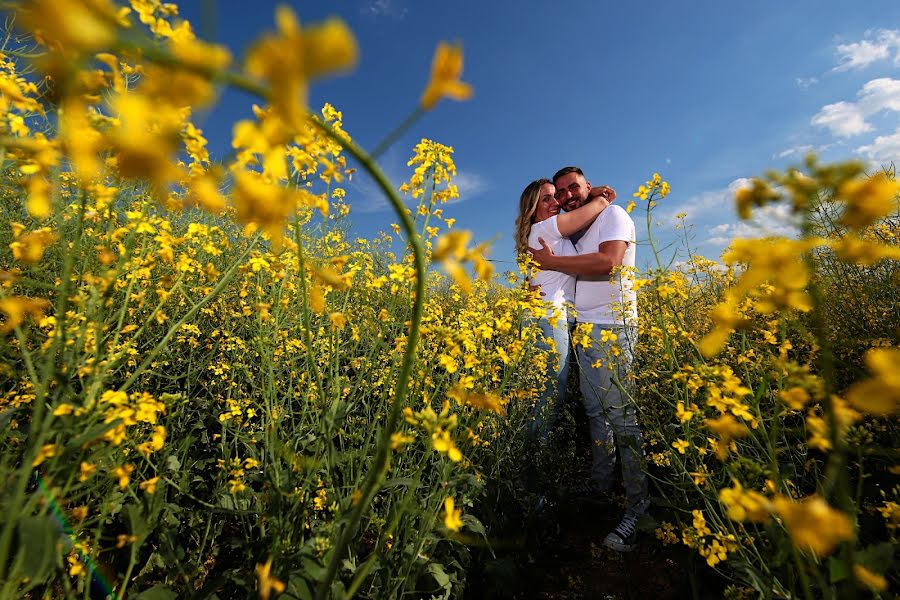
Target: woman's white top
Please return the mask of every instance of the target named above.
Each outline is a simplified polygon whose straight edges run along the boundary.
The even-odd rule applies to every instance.
[[[567,317],[566,304],[574,304],[575,297],[576,277],[559,271],[545,270],[535,271],[535,275],[532,277],[531,284],[540,286],[544,301],[549,303],[546,316],[551,316],[556,312],[562,319]],[[557,222],[558,214],[532,225],[528,240],[528,247],[537,249],[542,248],[538,238],[543,239],[555,255],[562,256],[571,256],[577,254],[574,244],[560,233]]]

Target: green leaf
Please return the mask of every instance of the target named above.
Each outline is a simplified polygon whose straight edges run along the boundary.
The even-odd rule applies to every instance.
[[[23,570],[25,575],[34,583],[44,582],[52,566],[54,552],[58,535],[57,529],[50,515],[40,515],[22,518],[18,525],[20,552],[23,556]]]
[[[312,600],[313,596],[309,585],[304,578],[297,576],[293,576],[289,579],[288,588],[288,592],[300,600]]]
[[[125,509],[129,522],[132,534],[138,538],[139,542],[143,540],[149,531],[149,528],[145,519],[139,506],[130,503]]]
[[[177,594],[166,586],[161,585],[157,585],[144,591],[135,596],[135,600],[174,600],[177,598]]]
[[[865,567],[870,570],[882,574],[889,570],[893,564],[893,559],[894,549],[890,541],[875,545],[871,545],[856,553],[856,560]]]
[[[414,478],[405,477],[403,478],[393,478],[385,481],[382,486],[382,490],[389,490],[394,488],[403,487],[407,487],[411,486],[418,487],[418,482],[413,479]]]
[[[480,535],[486,539],[486,531],[484,525],[475,517],[469,514],[464,514],[462,520],[466,529]]]
[[[174,455],[169,455],[166,460],[166,469],[169,471],[175,472],[179,470],[181,466],[181,463],[178,458]]]
[[[99,424],[89,429],[79,436],[73,439],[66,444],[66,449],[77,449],[87,443],[97,439],[107,432],[111,430],[121,423],[120,418],[108,423]]]
[[[837,583],[849,577],[850,573],[845,561],[834,557],[830,557],[828,562],[830,579],[830,583]]]
[[[303,557],[301,560],[301,571],[314,581],[319,582],[324,580],[327,573],[327,569],[316,561],[308,557]]]
[[[451,578],[446,573],[442,564],[440,563],[432,562],[428,564],[426,569],[434,578],[437,583],[445,592],[444,598],[449,598],[452,590]]]

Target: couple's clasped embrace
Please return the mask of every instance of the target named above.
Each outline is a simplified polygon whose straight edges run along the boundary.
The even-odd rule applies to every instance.
[[[642,468],[642,437],[631,395],[627,391],[637,332],[637,309],[633,281],[636,247],[635,223],[622,207],[610,204],[615,198],[615,191],[605,186],[592,187],[579,167],[560,168],[552,180],[538,179],[527,186],[521,196],[515,236],[517,253],[521,256],[530,253],[539,268],[531,278],[531,285],[538,288],[548,307],[537,319],[546,341],[559,357],[549,356],[547,385],[536,405],[529,433],[533,443],[543,446],[557,421],[566,392],[570,360],[577,360],[580,390],[589,425],[592,447],[592,465],[589,481],[574,484],[570,490],[577,495],[601,497],[611,492],[617,449],[628,506],[621,522],[605,537],[604,545],[620,551],[631,551],[635,546],[637,520],[649,507],[647,480]],[[573,348],[570,338],[576,324],[590,324],[590,344]]]

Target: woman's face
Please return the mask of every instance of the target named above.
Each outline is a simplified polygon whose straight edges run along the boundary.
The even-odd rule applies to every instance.
[[[534,223],[540,222],[558,214],[560,210],[559,204],[555,198],[555,188],[553,184],[549,183],[544,183],[540,189],[537,208],[534,217]]]

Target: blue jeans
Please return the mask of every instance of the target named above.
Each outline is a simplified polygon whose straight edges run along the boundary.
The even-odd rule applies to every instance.
[[[591,483],[599,490],[609,490],[616,461],[617,448],[621,462],[623,482],[630,512],[637,515],[644,514],[649,507],[648,480],[642,469],[642,434],[637,421],[636,409],[627,392],[631,385],[629,377],[634,357],[633,352],[638,330],[633,327],[594,324],[589,348],[578,347],[578,362],[580,373],[580,387],[588,420],[592,443]],[[603,329],[617,335],[617,340],[600,341]],[[612,350],[615,345],[621,350],[617,357]]]
[[[551,352],[548,358],[545,387],[533,410],[533,416],[528,434],[531,441],[544,445],[558,422],[562,404],[565,400],[570,363],[573,353],[571,349],[570,333],[575,321],[559,318],[555,328],[545,316],[536,321],[545,338],[538,341],[538,347],[542,350]]]

